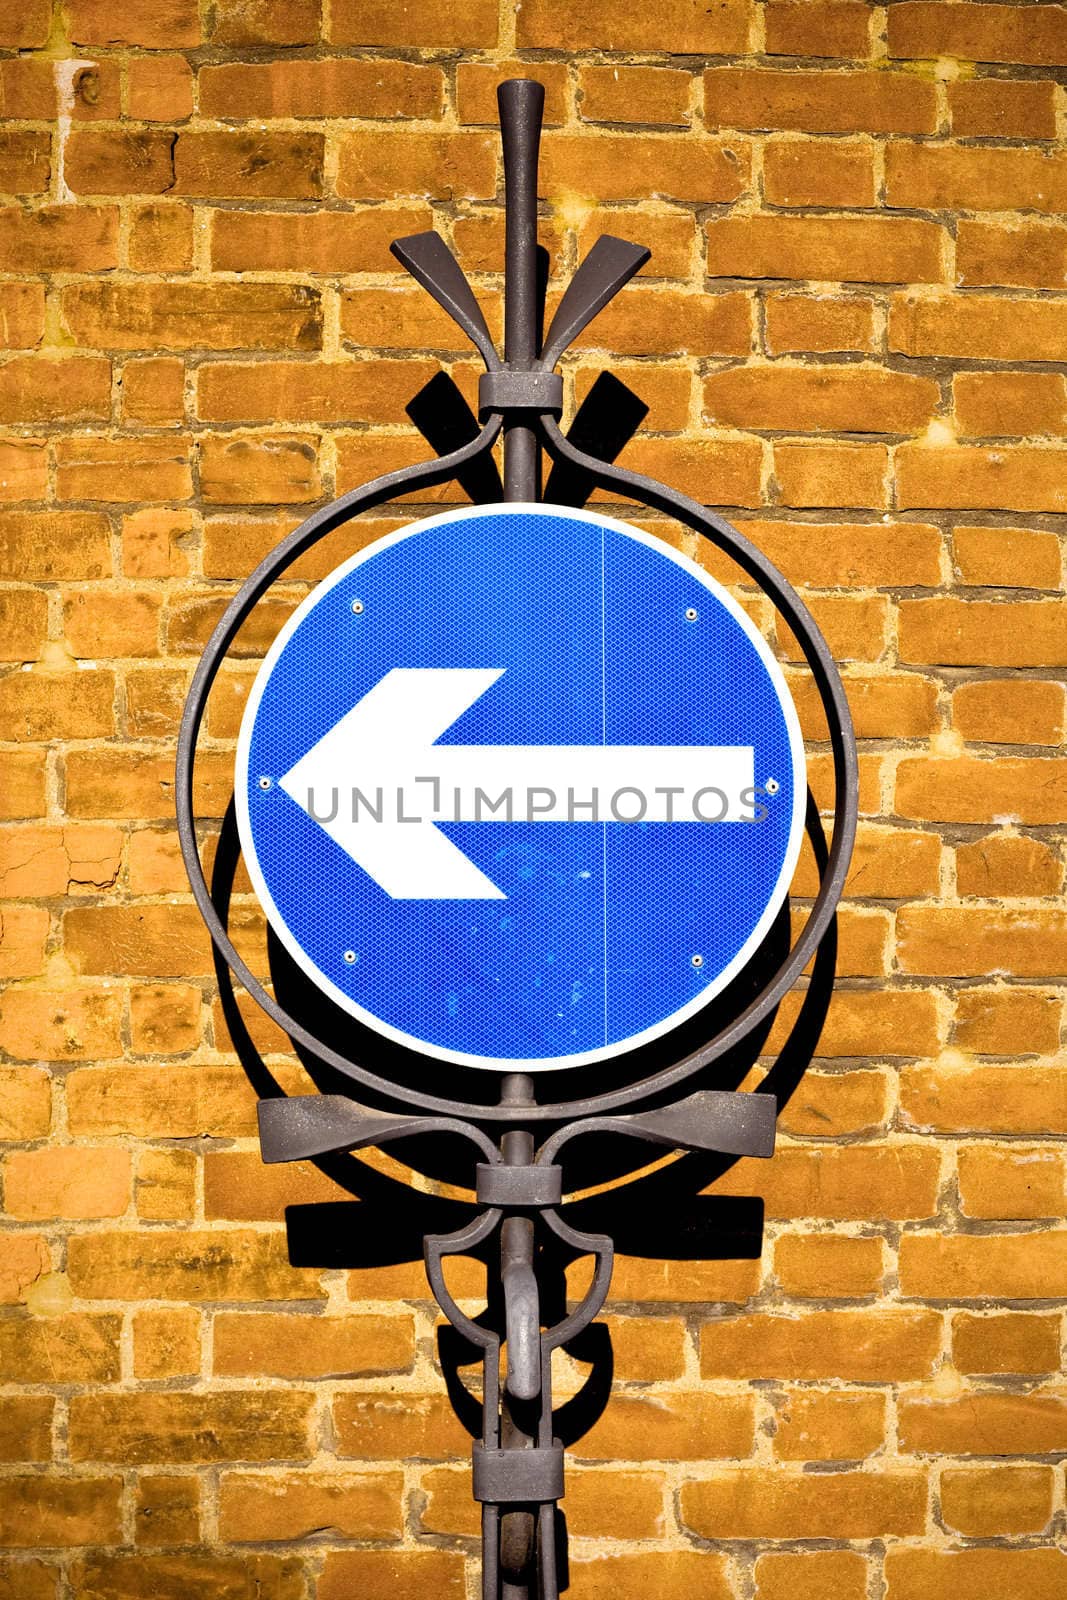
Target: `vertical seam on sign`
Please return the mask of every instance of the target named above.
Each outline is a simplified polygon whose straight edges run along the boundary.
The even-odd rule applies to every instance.
[[[603,1022],[605,1047],[609,1042],[608,1015],[608,946],[607,869],[607,821],[602,819],[602,899],[603,985]],[[606,631],[605,580],[605,552],[606,530],[601,526],[600,548],[601,674],[602,747],[606,747]]]

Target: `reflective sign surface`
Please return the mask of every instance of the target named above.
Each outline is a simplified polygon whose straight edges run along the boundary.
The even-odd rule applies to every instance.
[[[755,950],[783,901],[799,850],[805,802],[804,757],[795,713],[778,664],[738,604],[696,565],[654,538],[604,516],[545,506],[505,505],[450,513],[404,528],[362,551],[312,591],[278,637],[256,679],[239,738],[236,790],[240,835],[253,882],[274,929],[303,970],[340,1005],[386,1036],[446,1061],[529,1072],[608,1058],[669,1031],[719,992]]]

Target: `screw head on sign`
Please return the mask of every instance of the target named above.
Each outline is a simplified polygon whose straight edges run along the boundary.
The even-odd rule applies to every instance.
[[[354,599],[351,604],[351,609],[354,615],[358,615],[362,614],[364,610],[364,603],[359,599]]]
[[[259,777],[258,784],[260,790],[265,791],[269,790],[272,786],[272,779],[268,776],[264,775]]]
[[[351,950],[346,950],[343,954],[343,959],[346,964],[351,965],[355,964],[357,960],[357,956],[355,952]]]
[[[685,615],[686,620],[692,622],[698,620],[698,611],[693,607],[691,606],[686,608]]]
[[[702,968],[704,964],[704,958],[702,954],[696,953],[691,958],[691,965],[697,969]]]
[[[769,795],[774,795],[779,791],[780,785],[776,779],[771,778],[766,781],[765,790]]]

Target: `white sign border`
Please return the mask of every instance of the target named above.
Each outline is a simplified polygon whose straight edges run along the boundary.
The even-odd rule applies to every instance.
[[[379,1034],[427,1058],[484,1070],[536,1073],[593,1065],[633,1051],[669,1033],[703,1008],[730,983],[762,942],[785,899],[802,847],[806,809],[807,773],[803,738],[796,710],[780,664],[746,612],[727,590],[688,556],[644,530],[597,512],[539,503],[503,502],[457,508],[398,528],[355,553],[312,589],[279,631],[256,674],[242,717],[235,759],[235,807],[240,843],[252,886],[276,935],[301,971],[340,1007]],[[308,956],[289,929],[270,892],[258,862],[248,808],[248,768],[251,737],[262,696],[278,658],[304,619],[340,581],[384,550],[429,528],[488,516],[525,514],[585,523],[626,535],[674,562],[721,603],[753,644],[776,689],[786,725],[792,759],[793,803],[788,844],[779,876],[761,917],[735,957],[688,1002],[656,1024],[619,1042],[568,1055],[548,1058],[495,1058],[434,1046],[387,1023],[346,995]]]

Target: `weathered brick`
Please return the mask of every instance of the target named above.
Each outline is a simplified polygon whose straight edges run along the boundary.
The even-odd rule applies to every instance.
[[[133,1370],[136,1378],[152,1380],[192,1376],[200,1371],[200,1314],[194,1307],[144,1308],[136,1311],[132,1319],[134,1350]]]
[[[196,0],[138,0],[119,6],[112,0],[72,0],[69,10],[71,40],[77,44],[109,46],[119,44],[129,44],[147,49],[195,46],[202,41]]]
[[[320,37],[322,20],[322,0],[218,0],[212,11],[210,19],[210,39],[215,45],[230,46],[315,44]]]
[[[953,534],[953,549],[956,570],[960,581],[966,584],[1058,590],[1061,582],[1062,560],[1059,542],[1055,534],[1037,530],[1009,527],[975,527],[965,525],[956,527]]]
[[[123,840],[119,830],[111,828],[74,826],[23,827],[7,829],[0,833],[0,893],[11,897],[68,895],[84,891],[95,892],[113,885],[120,870]]]
[[[283,1477],[266,1473],[246,1474],[231,1472],[224,1474],[220,1486],[219,1530],[223,1539],[234,1542],[307,1538],[326,1526],[344,1538],[369,1539],[396,1539],[402,1531],[403,1476],[399,1471],[358,1475],[290,1474]]]
[[[1067,1230],[1041,1233],[969,1236],[907,1235],[900,1241],[900,1289],[905,1296],[932,1299],[1052,1299],[1062,1296],[1067,1278]],[[1067,1419],[1067,1401],[1059,1401],[1060,1409]]]
[[[1032,1549],[989,1548],[949,1551],[913,1549],[892,1551],[886,1558],[887,1600],[955,1600],[962,1590],[978,1585],[987,1600],[1014,1600],[1023,1593],[1031,1600],[1056,1600],[1067,1574],[1067,1558],[1061,1550],[1051,1547]],[[1018,10],[1018,6],[960,5],[959,10]]]
[[[953,381],[954,408],[961,435],[975,437],[1063,435],[1067,430],[1067,381],[1059,373],[966,373],[957,375]]]
[[[156,1221],[171,1221],[190,1220],[195,1212],[197,1183],[196,1158],[191,1150],[146,1150],[138,1160],[135,1199],[137,1214],[142,1219]]]
[[[581,116],[587,122],[630,123],[683,127],[688,125],[691,75],[683,71],[653,67],[632,67],[586,66],[580,73]],[[480,120],[491,120],[484,115]]]
[[[764,7],[765,47],[768,54],[802,57],[819,57],[862,58],[869,53],[870,8],[857,0],[772,0]]]
[[[368,200],[413,196],[439,200],[492,198],[496,185],[496,152],[489,136],[478,133],[374,131],[353,130],[343,137],[340,145],[337,192],[344,197]]]
[[[961,79],[947,85],[953,133],[962,137],[995,137],[1021,139],[1050,139],[1056,136],[1055,84],[1051,81],[1029,80],[1006,80],[998,78]]]
[[[1034,1066],[1023,1068],[1007,1066],[958,1067],[916,1067],[904,1070],[901,1082],[901,1114],[904,1125],[936,1131],[1039,1134],[1067,1132],[1067,1073],[1063,1068]]]
[[[52,1455],[52,1436],[55,1401],[51,1397],[28,1395],[7,1395],[0,1416],[0,1462],[50,1462]]]
[[[840,1378],[851,1381],[870,1382],[915,1379],[930,1375],[940,1347],[940,1319],[935,1313],[896,1309],[809,1311],[797,1316],[759,1314],[708,1321],[701,1330],[700,1347],[701,1372],[705,1378],[756,1378],[809,1379]]]
[[[114,268],[118,263],[118,212],[116,208],[70,207],[65,206],[45,207],[31,211],[13,205],[0,207],[0,268],[6,271],[93,271]]]
[[[149,130],[106,130],[94,129],[74,132],[67,143],[64,170],[65,179],[74,193],[88,195],[159,194],[173,189],[175,180],[172,136],[166,132]]]
[[[310,1454],[308,1430],[313,1398],[300,1392],[276,1391],[264,1395],[245,1390],[201,1395],[171,1393],[77,1395],[71,1399],[70,1452],[74,1461],[154,1462],[306,1459]]]
[[[888,1114],[887,1085],[883,1073],[876,1071],[819,1072],[809,1069],[797,1089],[779,1111],[779,1126],[796,1137],[838,1137],[860,1133],[874,1133],[885,1127]],[[879,929],[886,927],[879,917]]]
[[[1061,1152],[1053,1149],[1016,1147],[1006,1150],[982,1147],[962,1148],[957,1156],[962,1213],[969,1216],[1005,1220],[1022,1220],[1063,1216],[1066,1170]],[[1067,1090],[1066,1086],[1063,1092],[1064,1107],[1067,1112]]]
[[[657,13],[638,11],[621,0],[597,4],[583,0],[562,10],[550,0],[529,0],[518,15],[518,42],[521,47],[573,50],[587,48],[617,52],[662,50],[665,37],[671,39],[671,49],[679,53],[710,54],[743,52],[748,44],[751,6],[744,0],[725,0],[711,8],[697,0],[667,0]]]
[[[879,1238],[829,1234],[791,1233],[781,1235],[775,1246],[774,1259],[776,1276],[786,1294],[803,1298],[860,1297],[875,1293],[881,1286],[883,1275],[883,1244]]]
[[[585,195],[608,201],[660,198],[699,203],[726,202],[738,199],[748,187],[750,160],[745,142],[691,137],[683,142],[667,135],[605,134],[595,137],[551,132],[545,137],[541,165],[540,189],[553,202],[565,196]]]
[[[151,57],[132,57],[127,64],[128,103],[130,116],[138,120],[174,122],[187,119],[193,112],[193,79],[190,64],[182,55]]]
[[[201,1600],[304,1600],[306,1593],[303,1558],[264,1554],[234,1555],[195,1551],[152,1554],[95,1554],[76,1564],[73,1571],[79,1600],[142,1600],[150,1594],[154,1600],[186,1600],[193,1593]]]
[[[387,250],[393,239],[428,230],[433,219],[429,207],[410,206],[377,206],[357,211],[288,212],[221,210],[213,213],[211,225],[212,264],[217,269],[242,271],[254,264],[258,270],[298,270],[304,273],[342,273],[391,270],[396,266]],[[297,63],[285,62],[287,71]]]
[[[884,1443],[886,1427],[884,1395],[863,1392],[806,1390],[789,1391],[775,1409],[773,1447],[775,1458],[785,1461],[860,1461],[874,1454]]]
[[[764,151],[764,195],[771,204],[785,206],[865,207],[874,204],[876,189],[873,148],[861,142],[848,140],[820,141],[813,146],[806,138],[768,142]]]
[[[37,282],[0,284],[0,341],[4,348],[17,349],[32,348],[40,342],[44,331],[44,285]]]
[[[936,126],[936,104],[934,86],[909,75],[871,72],[787,71],[727,67],[709,69],[704,78],[706,116],[710,126],[758,130],[795,129],[818,133],[934,133]]]
[[[826,507],[879,507],[887,504],[887,451],[883,445],[839,443],[797,443],[776,441],[774,447],[774,465],[781,503],[789,508]]]
[[[708,270],[711,275],[750,278],[808,279],[883,283],[940,281],[942,233],[935,223],[920,220],[885,217],[791,217],[771,215],[725,218],[708,223]]]
[[[50,917],[45,907],[7,906],[0,917],[0,977],[7,979],[37,976],[43,971],[45,960],[45,948],[50,930]],[[17,1114],[21,1114],[21,1095],[16,1091],[14,1098]],[[5,1126],[0,1117],[0,1130]]]
[[[0,193],[27,195],[43,193],[48,185],[50,173],[50,137],[46,132],[27,129],[0,130]]]
[[[414,1358],[414,1327],[411,1317],[367,1315],[336,1317],[222,1313],[214,1321],[214,1370],[224,1376],[251,1377],[266,1375],[289,1378],[315,1378],[369,1376],[409,1369]]]
[[[299,504],[317,499],[321,491],[317,458],[317,442],[313,435],[225,435],[202,437],[199,448],[201,491],[204,500],[214,504]]]
[[[69,1478],[29,1475],[4,1477],[4,1495],[0,1501],[0,1547],[77,1546],[117,1542],[121,1537],[120,1497],[122,1485],[120,1478]]]
[[[125,588],[113,591],[79,591],[65,599],[63,613],[64,638],[74,658],[94,660],[102,658],[156,656],[159,652],[158,635],[162,596],[150,591]]]
[[[18,48],[28,48],[44,45],[48,39],[51,17],[51,11],[47,0],[28,0],[27,4],[0,20],[0,39],[5,47]]]
[[[901,1449],[914,1454],[993,1455],[1044,1454],[1063,1451],[1067,1426],[1067,1397],[1059,1390],[1035,1388],[1023,1393],[985,1391],[966,1393],[959,1398],[944,1400],[919,1393],[902,1397],[899,1410]]]
[[[360,46],[413,46],[425,49],[464,47],[493,48],[498,36],[498,8],[494,0],[458,0],[429,14],[412,0],[337,0],[330,8],[330,40],[334,43]]]
[[[60,1316],[0,1318],[0,1373],[6,1383],[57,1384],[111,1384],[119,1378],[121,1318],[116,1315],[92,1315],[84,1313],[73,1313]]]
[[[889,9],[888,48],[890,56],[928,58],[945,56],[974,61],[995,61],[1039,65],[1067,65],[1067,8],[1056,4],[1043,5],[1032,15],[1024,13],[1018,5],[988,3],[947,6],[931,0],[908,0]]]
[[[35,988],[8,988],[0,1002],[0,1015],[3,1019],[6,1049],[13,1058],[25,1060],[83,1060],[121,1056],[121,1027],[122,995],[116,987],[98,984],[90,987],[51,990]]]
[[[214,1301],[304,1300],[322,1297],[313,1273],[290,1267],[283,1234],[242,1230],[175,1230],[143,1232],[96,1232],[72,1236],[69,1242],[69,1276],[75,1294],[90,1299],[157,1299],[195,1302]],[[92,1429],[87,1428],[87,1444],[92,1445]]]
[[[140,1546],[171,1546],[197,1543],[200,1531],[200,1484],[197,1479],[152,1473],[140,1475],[137,1482],[135,1520],[135,1541]]]
[[[896,809],[901,816],[932,821],[1011,822],[1024,824],[1057,823],[1061,820],[1067,783],[1067,762],[1050,758],[1003,757],[993,760],[962,756],[954,759],[907,758],[898,763],[896,781]]]
[[[1046,222],[1014,221],[1010,226],[1000,223],[960,219],[957,229],[957,281],[964,286],[1063,288],[1067,283],[1067,228]]]
[[[259,283],[127,283],[93,283],[72,285],[62,291],[62,310],[67,327],[74,338],[88,347],[153,351],[158,347],[177,349],[317,349],[321,334],[321,311],[317,292],[302,285]]]
[[[19,511],[0,511],[0,577],[28,580],[89,579],[107,576],[111,570],[108,522],[102,514],[94,512],[62,511],[29,512]]]
[[[393,1551],[389,1550],[330,1551],[318,1584],[318,1600],[344,1600],[353,1593],[375,1600],[406,1593],[414,1594],[431,1592],[441,1600],[464,1600],[466,1593],[465,1564],[461,1554],[443,1550]]]
[[[128,247],[128,262],[131,270],[149,273],[164,271],[180,273],[190,270],[193,263],[193,209],[180,202],[168,201],[131,207]]]
[[[124,419],[156,424],[184,421],[184,400],[185,366],[179,358],[162,357],[126,362],[122,370],[122,410]]]
[[[705,378],[703,392],[705,419],[714,424],[760,429],[791,430],[801,416],[806,431],[855,431],[885,433],[915,433],[927,424],[938,401],[938,388],[931,380],[870,366],[840,365],[792,366],[779,362],[763,366],[739,367]]]
[[[765,299],[765,345],[769,355],[815,352],[871,351],[875,344],[873,303],[869,298],[789,293],[769,293]]]
[[[888,331],[889,349],[915,356],[943,355],[972,359],[1060,361],[1067,352],[1067,338],[1057,304],[1048,300],[990,296],[911,298],[903,293],[892,298]],[[943,448],[929,454],[938,456],[940,472],[952,452]]]
[[[1064,735],[1067,700],[1062,684],[1050,681],[1000,679],[968,682],[960,685],[952,695],[952,722],[966,740],[979,742],[1016,744],[1059,745]]]
[[[897,956],[903,972],[985,976],[1004,974],[1020,977],[1043,976],[1067,968],[1067,913],[1054,910],[994,910],[984,907],[905,906],[897,914]]]
[[[1046,991],[1005,986],[997,989],[968,988],[957,996],[954,1043],[961,1048],[992,1055],[1009,1055],[1017,1053],[1055,1053],[1059,1042],[1060,1005],[1056,996]]]
[[[1067,195],[1067,165],[1061,156],[1016,148],[914,144],[901,141],[886,147],[886,192],[889,205],[899,208],[1002,211],[1020,209],[1062,213]]]
[[[992,834],[956,849],[957,892],[962,897],[978,896],[983,897],[1045,896],[1057,893],[1063,882],[1063,867],[1058,857],[1047,844],[1029,837],[1006,834]]]
[[[204,419],[291,422],[325,421],[350,423],[367,422],[385,423],[402,421],[404,404],[434,375],[435,367],[428,361],[378,359],[323,363],[269,361],[249,364],[215,363],[201,370],[198,389],[198,414]]]
[[[324,135],[320,133],[259,131],[252,133],[227,130],[215,132],[187,131],[179,133],[174,147],[173,193],[193,197],[213,197],[301,199],[317,198],[323,190]]]
[[[920,1534],[925,1531],[927,1490],[925,1474],[919,1471],[902,1472],[810,1474],[780,1470],[770,1472],[765,1467],[727,1470],[710,1479],[690,1481],[682,1486],[681,1511],[683,1522],[705,1538],[860,1538]]]
[[[101,1148],[89,1155],[75,1146],[61,1146],[56,1148],[13,1152],[3,1164],[4,1211],[21,1220],[41,1220],[50,1218],[81,1219],[121,1216],[129,1206],[131,1186],[131,1160],[129,1151]]]
[[[954,1363],[961,1372],[972,1374],[1007,1373],[1047,1374],[1059,1370],[1059,1318],[1055,1313],[987,1312],[962,1312],[952,1318],[952,1342]]]
[[[15,501],[42,499],[47,495],[48,487],[47,449],[44,441],[0,440],[0,500]]]
[[[755,1567],[756,1586],[754,1600],[820,1600],[827,1594],[833,1594],[836,1600],[865,1600],[868,1593],[866,1564],[859,1552],[840,1550],[826,1550],[815,1552],[796,1553],[776,1552],[758,1556]]]
[[[173,819],[174,772],[172,755],[132,750],[72,750],[66,755],[67,809],[72,816],[145,820]],[[198,759],[195,786],[197,816],[223,816],[232,786],[232,762],[225,752],[210,752]]]
[[[343,58],[226,64],[202,68],[198,81],[201,113],[229,119],[246,118],[352,117],[355,107],[361,119],[428,118],[440,115],[444,83],[440,68],[379,59],[369,61]]]

